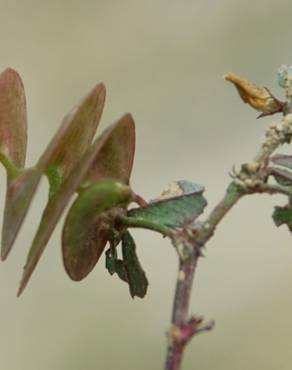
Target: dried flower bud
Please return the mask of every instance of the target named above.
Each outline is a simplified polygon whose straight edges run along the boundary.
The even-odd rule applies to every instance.
[[[236,88],[239,94],[243,101],[258,111],[263,112],[258,118],[280,112],[282,112],[284,107],[284,103],[275,98],[271,93],[266,87],[258,86],[251,82],[247,80],[241,78],[235,74],[231,72],[224,76],[225,80],[232,82]]]

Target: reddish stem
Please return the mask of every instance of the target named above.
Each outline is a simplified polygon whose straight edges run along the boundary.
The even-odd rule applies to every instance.
[[[169,343],[167,351],[167,357],[165,366],[165,370],[178,370],[180,367],[183,355],[184,349],[187,343],[195,333],[193,333],[187,340],[184,335],[184,332],[188,326],[188,315],[191,293],[195,269],[197,262],[197,257],[195,256],[185,261],[180,262],[178,277],[173,307],[172,318],[172,328],[169,334]]]

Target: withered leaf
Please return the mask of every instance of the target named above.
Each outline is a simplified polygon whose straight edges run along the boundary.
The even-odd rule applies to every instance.
[[[234,84],[240,96],[245,103],[247,103],[256,110],[263,113],[257,118],[280,112],[282,112],[285,104],[273,96],[269,90],[265,87],[259,86],[230,72],[224,76],[224,78]]]

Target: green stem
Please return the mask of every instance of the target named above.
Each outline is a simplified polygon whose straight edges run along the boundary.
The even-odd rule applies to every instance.
[[[51,164],[47,166],[46,172],[45,172],[48,179],[49,185],[49,198],[50,198],[59,191],[63,179],[62,176],[60,169],[60,166],[53,164]]]
[[[247,193],[233,181],[228,187],[225,195],[221,201],[217,204],[211,212],[209,216],[202,224],[199,229],[196,237],[196,241],[199,246],[204,246],[208,239],[213,235],[215,230],[217,226],[224,217],[230,210],[239,200],[242,197]]]
[[[23,169],[21,169],[15,166],[12,161],[10,161],[8,157],[0,151],[0,161],[5,168],[8,176],[10,180],[11,179],[15,178],[23,172]]]
[[[164,225],[153,222],[147,220],[131,217],[123,216],[119,216],[117,221],[128,227],[138,228],[142,228],[147,229],[161,233],[164,236],[168,237],[172,239],[174,235],[174,231],[170,228]]]

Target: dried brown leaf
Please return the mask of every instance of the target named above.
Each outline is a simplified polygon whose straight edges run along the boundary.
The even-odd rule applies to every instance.
[[[273,114],[278,112],[282,112],[284,107],[284,103],[280,101],[272,95],[270,91],[265,87],[259,86],[230,72],[224,76],[225,80],[229,81],[234,84],[240,96],[245,103],[247,103],[256,110],[263,113],[258,117],[260,117]]]

